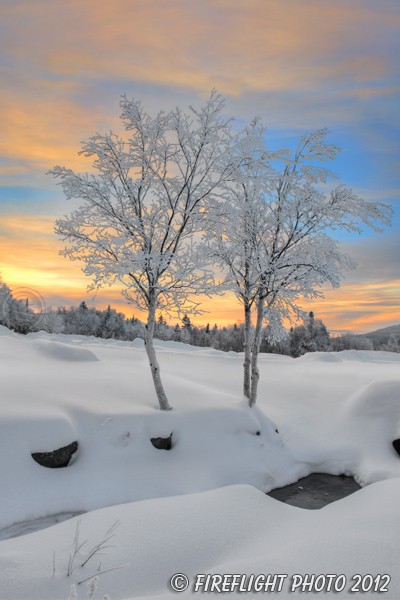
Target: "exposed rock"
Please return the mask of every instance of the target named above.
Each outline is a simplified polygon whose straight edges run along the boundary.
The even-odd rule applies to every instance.
[[[58,468],[67,467],[72,456],[77,450],[79,442],[75,441],[70,444],[64,447],[58,449],[51,452],[46,452],[32,453],[31,456],[36,462],[42,466],[49,468]]]
[[[394,448],[396,452],[400,455],[400,439],[397,439],[392,442]]]
[[[154,447],[158,449],[169,450],[172,448],[172,432],[169,437],[165,438],[159,437],[155,438],[151,438],[151,442]]]

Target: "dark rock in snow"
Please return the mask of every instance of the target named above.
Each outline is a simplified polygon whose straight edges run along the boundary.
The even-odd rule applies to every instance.
[[[67,467],[72,456],[77,450],[79,442],[75,441],[70,444],[64,447],[58,449],[51,452],[47,452],[33,453],[31,455],[36,462],[42,466],[49,468],[60,468]]]
[[[400,439],[397,439],[393,441],[392,444],[397,453],[400,455]]]
[[[169,437],[165,438],[158,437],[156,438],[151,438],[151,442],[154,447],[158,449],[169,450],[172,448],[172,432]]]

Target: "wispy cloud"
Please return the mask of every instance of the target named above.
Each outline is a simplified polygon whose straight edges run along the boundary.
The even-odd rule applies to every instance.
[[[398,0],[338,0],[331,2],[316,0],[168,0],[88,0],[83,3],[76,0],[5,0],[0,9],[1,26],[0,97],[0,181],[6,185],[38,190],[33,203],[23,198],[23,194],[2,195],[0,240],[1,270],[9,284],[42,287],[42,293],[56,304],[76,301],[84,294],[88,281],[80,272],[81,264],[68,262],[57,254],[61,244],[52,233],[54,218],[45,215],[71,211],[72,205],[62,205],[52,179],[43,174],[57,163],[79,171],[90,170],[90,161],[78,156],[79,142],[98,131],[121,130],[118,103],[121,93],[141,97],[152,112],[177,105],[197,104],[215,87],[227,97],[228,113],[237,116],[240,124],[261,113],[278,148],[282,136],[297,137],[300,130],[328,126],[336,136],[345,138],[345,149],[337,162],[341,176],[347,176],[351,186],[362,188],[365,199],[394,199],[399,196],[398,170],[399,131],[398,100],[400,86],[398,60],[400,13]],[[399,250],[395,235],[384,242],[347,246],[361,266],[345,280],[341,291],[329,292],[316,311],[335,329],[367,330],[368,320],[398,321],[396,302]],[[228,324],[242,318],[234,297],[204,302],[211,313],[203,319]],[[104,302],[120,302],[117,290],[108,290]],[[393,222],[398,236],[398,215]]]
[[[377,284],[344,285],[338,290],[326,290],[324,301],[319,301],[314,304],[312,309],[318,317],[322,319],[331,329],[351,331],[355,333],[362,333],[390,325],[400,323],[399,306],[400,279],[396,279]]]
[[[77,304],[85,299],[90,304],[104,309],[109,303],[130,316],[133,311],[137,317],[145,318],[145,315],[127,304],[121,297],[119,287],[100,290],[94,301],[92,293],[87,296],[86,288],[90,281],[81,271],[82,264],[78,262],[71,262],[58,255],[58,251],[64,246],[53,233],[55,217],[50,216],[14,215],[1,218],[0,233],[0,271],[4,280],[11,288],[25,286],[36,288],[45,300],[46,304],[55,306]],[[394,259],[391,267],[380,279],[375,272],[360,278],[360,281],[345,281],[339,290],[325,289],[325,298],[311,303],[303,303],[303,308],[307,311],[312,309],[318,318],[322,318],[329,328],[336,330],[349,330],[362,333],[374,327],[390,325],[399,322],[400,281]],[[199,298],[206,314],[192,321],[202,324],[208,323],[226,325],[244,320],[242,310],[233,293],[220,296]]]
[[[378,5],[370,0],[337,1],[333,3],[310,0],[299,3],[295,0],[254,0],[244,3],[238,0],[206,0],[199,2],[152,0],[146,1],[116,0],[111,3],[101,0],[89,0],[83,4],[74,0],[67,3],[57,1],[15,2],[4,9],[3,18],[13,34],[5,34],[3,43],[11,55],[56,75],[90,78],[130,78],[136,81],[163,82],[168,85],[182,85],[207,92],[215,82],[224,94],[241,93],[251,88],[255,90],[284,90],[319,88],[322,82],[332,85],[332,79],[348,78],[357,82],[370,82],[381,78],[389,67],[385,47],[400,25],[400,15],[395,3],[382,0]],[[377,52],[377,42],[384,42],[381,52]]]
[[[188,2],[184,0],[125,0],[76,2],[15,0],[2,8],[3,31],[0,45],[3,57],[2,77],[1,126],[3,132],[0,155],[6,154],[20,164],[22,173],[32,164],[42,169],[59,156],[73,166],[80,164],[76,157],[76,141],[102,126],[118,123],[117,102],[119,94],[132,86],[147,85],[184,89],[193,94],[207,95],[213,87],[239,101],[232,108],[243,106],[243,100],[255,112],[273,111],[274,121],[300,127],[329,118],[347,122],[358,120],[364,111],[360,103],[395,94],[399,87],[388,84],[397,68],[392,59],[391,46],[400,25],[400,13],[395,3],[388,1],[357,0],[330,2],[286,0],[214,1]],[[103,82],[111,83],[116,91],[114,112],[110,113],[101,98],[92,95],[88,104],[87,89]]]

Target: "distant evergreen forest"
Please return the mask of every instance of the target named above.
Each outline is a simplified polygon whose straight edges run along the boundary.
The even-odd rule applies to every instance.
[[[8,286],[0,281],[0,324],[18,333],[24,334],[41,330],[51,333],[61,333],[130,341],[144,337],[145,324],[135,317],[129,318],[109,306],[103,311],[88,306],[84,300],[78,307],[47,308],[40,316],[32,311],[28,301],[14,299]],[[302,324],[289,330],[283,340],[273,344],[268,341],[270,331],[269,326],[264,327],[260,349],[261,353],[272,353],[298,357],[308,352],[322,351],[327,352],[351,349],[364,350],[381,350],[400,353],[400,338],[393,335],[384,343],[362,336],[348,334],[332,338],[321,319],[316,318],[311,311]],[[161,313],[157,320],[154,337],[160,340],[171,340],[202,347],[210,347],[224,351],[242,352],[244,341],[244,324],[237,324],[221,327],[216,324],[200,327],[192,324],[189,317],[185,315],[182,320],[174,325],[169,325]]]

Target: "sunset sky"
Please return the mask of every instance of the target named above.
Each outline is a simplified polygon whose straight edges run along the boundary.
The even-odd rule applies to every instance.
[[[90,282],[81,272],[81,265],[57,256],[62,245],[53,232],[55,219],[71,210],[60,189],[46,172],[57,164],[81,171],[91,170],[90,160],[77,156],[81,142],[98,131],[122,133],[119,104],[121,94],[140,99],[149,112],[202,105],[214,87],[226,97],[226,115],[235,117],[234,127],[239,129],[258,114],[268,127],[267,141],[271,149],[287,146],[293,148],[302,132],[326,126],[330,132],[328,141],[344,149],[332,167],[334,172],[362,198],[391,204],[394,211],[393,225],[380,235],[367,230],[360,236],[332,233],[359,264],[357,270],[347,273],[340,290],[326,289],[324,300],[302,306],[322,318],[331,332],[350,331],[360,333],[400,323],[400,200],[399,161],[400,133],[400,82],[399,77],[400,3],[396,0],[88,0],[0,0],[0,122],[0,274],[11,289],[23,286],[37,289],[48,306],[79,304],[82,300],[102,308],[110,304],[125,314],[144,317],[120,298],[118,289],[103,289],[94,302],[85,289]],[[231,324],[243,317],[234,296],[205,301],[209,314],[198,319],[199,323]]]

